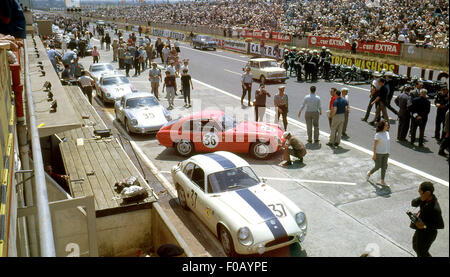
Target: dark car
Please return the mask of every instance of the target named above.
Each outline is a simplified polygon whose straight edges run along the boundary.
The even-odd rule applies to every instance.
[[[216,50],[217,46],[217,42],[212,39],[211,37],[203,35],[196,35],[192,41],[194,50],[196,48],[200,48],[201,50],[211,48],[214,50]]]

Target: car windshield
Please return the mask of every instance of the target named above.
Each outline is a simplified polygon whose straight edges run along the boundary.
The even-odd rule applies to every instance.
[[[225,131],[236,127],[237,126],[237,122],[231,117],[227,115],[223,115],[218,121],[220,125]]]
[[[103,79],[103,85],[107,86],[110,85],[128,84],[129,82],[129,81],[125,76],[122,76],[118,77],[111,77]]]
[[[276,61],[262,61],[264,62],[260,62],[260,67],[263,68],[274,67],[278,67],[278,65]]]
[[[226,191],[235,190],[246,188],[256,185],[260,183],[259,179],[254,172],[249,166],[244,166],[210,174],[208,177],[208,193],[218,193]]]
[[[140,98],[136,98],[128,99],[126,103],[126,108],[128,109],[140,107],[148,107],[160,105],[159,104],[155,97],[138,97]]]
[[[199,37],[201,41],[211,41],[211,38],[207,36],[203,36]]]
[[[105,71],[110,70],[108,71],[113,71],[114,69],[112,65],[108,64],[106,65],[97,65],[92,67],[92,72]]]

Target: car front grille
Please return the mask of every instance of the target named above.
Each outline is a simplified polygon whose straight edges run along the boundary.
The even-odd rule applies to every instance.
[[[269,242],[265,244],[266,249],[267,248],[280,244],[287,242],[295,238],[293,237],[295,236],[285,236],[287,237],[280,238]]]

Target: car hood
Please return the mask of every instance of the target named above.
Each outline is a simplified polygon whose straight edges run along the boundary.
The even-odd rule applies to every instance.
[[[111,97],[115,97],[115,98],[119,97],[123,97],[122,96],[133,92],[133,91],[130,84],[124,84],[122,85],[103,86],[102,85],[102,89],[107,90],[106,92],[111,94]]]
[[[265,72],[274,73],[285,73],[286,71],[285,69],[277,67],[268,67],[266,68],[262,68],[261,70]]]
[[[283,132],[277,124],[267,123],[263,122],[249,121],[243,121],[245,122],[241,122],[236,126],[235,131],[238,132],[242,132],[246,133],[251,132],[255,132],[261,134],[271,135],[281,137],[283,133]]]
[[[166,123],[167,123],[167,121],[166,117],[165,117],[161,106],[154,106],[150,107],[142,107],[130,109],[126,109],[126,112],[130,119],[135,119],[137,120],[139,125],[151,126],[158,125],[162,125]]]
[[[236,191],[223,192],[217,199],[225,206],[241,216],[245,220],[252,225],[256,225],[267,221],[276,218],[276,216],[270,205],[283,204],[287,217],[291,216],[290,212],[284,203],[278,192],[269,186],[267,185],[257,185],[249,188]]]
[[[105,71],[101,71],[91,72],[92,75],[97,78],[100,79],[100,78],[103,73],[110,74],[114,74],[114,71],[112,70],[109,70]]]

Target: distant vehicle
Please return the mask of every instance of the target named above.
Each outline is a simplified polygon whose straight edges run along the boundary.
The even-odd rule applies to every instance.
[[[238,156],[229,152],[220,151],[208,154],[196,155],[174,166],[171,171],[173,182],[176,188],[180,205],[185,209],[193,212],[221,242],[224,251],[229,257],[238,254],[260,254],[298,242],[304,241],[307,233],[307,220],[304,212],[288,198],[260,180],[247,162]]]
[[[192,41],[193,47],[194,49],[199,48],[202,50],[211,48],[214,50],[216,50],[217,46],[217,42],[212,39],[211,37],[204,35],[196,35]]]
[[[98,82],[101,76],[105,74],[106,74],[110,75],[115,73],[115,71],[113,65],[109,63],[94,63],[96,64],[91,64],[89,68],[89,71],[92,77],[94,77],[95,81]]]
[[[254,79],[258,80],[262,83],[266,83],[266,81],[274,81],[285,82],[287,76],[285,68],[281,67],[275,59],[267,58],[253,58],[255,59],[250,59],[246,66],[250,68]],[[245,67],[242,69],[245,70]]]
[[[134,133],[145,134],[156,133],[165,124],[172,119],[168,110],[161,105],[153,94],[146,92],[136,92],[122,96],[120,100],[116,101],[114,108],[116,119],[124,125],[126,130],[129,134]]]
[[[285,139],[282,138],[283,130],[276,124],[262,122],[248,121],[239,122],[227,115],[222,111],[208,110],[190,114],[168,123],[160,129],[157,134],[157,138],[160,144],[169,148],[173,147],[178,154],[182,156],[189,156],[195,152],[211,152],[223,150],[235,153],[249,153],[257,159],[266,159],[273,153],[277,152]]]
[[[105,24],[104,20],[99,20],[95,23],[98,25],[105,25]]]
[[[124,75],[120,75],[116,74],[117,75],[102,75],[99,80],[97,89],[97,95],[102,99],[103,103],[113,103],[118,100],[123,96],[137,91],[135,87],[129,81]]]

